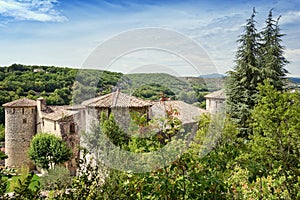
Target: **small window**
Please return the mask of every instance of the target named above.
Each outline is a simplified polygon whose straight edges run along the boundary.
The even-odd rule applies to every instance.
[[[75,129],[76,129],[75,123],[71,123],[70,126],[70,133],[75,133]]]
[[[15,112],[15,108],[13,108],[12,113],[13,115]]]
[[[27,123],[27,119],[25,117],[23,120],[23,124]]]
[[[42,125],[44,128],[44,119],[42,119]]]
[[[24,108],[22,108],[22,114],[24,114]]]
[[[54,130],[56,130],[56,121],[54,121]]]

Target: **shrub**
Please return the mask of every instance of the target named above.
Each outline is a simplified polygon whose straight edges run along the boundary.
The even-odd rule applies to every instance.
[[[66,188],[71,185],[72,179],[72,178],[70,175],[69,170],[64,167],[57,166],[49,170],[48,173],[43,176],[40,181],[41,183],[42,188],[45,190],[52,190]]]
[[[33,138],[30,144],[29,155],[36,165],[42,168],[47,170],[51,167],[65,162],[69,160],[71,156],[71,149],[66,146],[65,142],[61,139],[52,134],[43,133],[39,133]]]

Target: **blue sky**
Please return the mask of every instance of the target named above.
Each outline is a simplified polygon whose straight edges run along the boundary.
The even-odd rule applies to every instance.
[[[132,0],[128,1],[114,0],[103,1],[99,0],[69,0],[65,1],[53,0],[36,0],[32,1],[24,0],[0,0],[0,66],[6,66],[16,63],[38,65],[48,65],[72,67],[81,67],[85,64],[88,57],[99,45],[127,31],[145,28],[154,27],[177,32],[196,42],[215,66],[212,71],[200,66],[200,73],[204,74],[213,72],[224,73],[233,67],[238,36],[244,32],[242,27],[251,14],[253,6],[258,12],[256,18],[258,30],[262,27],[270,9],[274,7],[274,17],[281,15],[280,25],[282,32],[286,34],[283,38],[283,44],[286,48],[286,57],[292,62],[286,67],[290,72],[290,76],[300,76],[300,1],[295,0],[239,1],[216,0],[204,1],[189,0],[185,1],[173,0],[152,1],[148,0],[144,1]],[[172,65],[182,69],[173,68],[178,75],[199,76],[196,72],[191,69],[186,62],[179,57],[166,52],[145,49],[128,53],[110,65],[110,70],[125,72],[134,72],[151,69],[159,71],[162,67],[166,70],[172,70]],[[178,41],[170,39],[175,44]]]

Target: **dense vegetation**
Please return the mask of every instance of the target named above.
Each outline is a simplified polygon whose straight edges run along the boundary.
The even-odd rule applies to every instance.
[[[99,95],[110,93],[116,86],[120,88],[127,93],[136,95],[139,97],[147,99],[159,99],[162,92],[174,99],[181,99],[187,102],[192,103],[204,100],[203,96],[207,90],[205,81],[201,78],[180,79],[166,74],[138,74],[124,75],[120,73],[96,70],[81,70],[69,68],[62,68],[51,66],[27,66],[19,64],[14,64],[8,67],[0,67],[0,105],[5,104],[4,103],[24,97],[35,99],[39,97],[45,97],[48,105],[67,105],[71,103],[79,103],[83,100]],[[0,120],[0,124],[4,124],[4,109],[0,106]],[[211,88],[215,90],[219,88],[218,87]],[[2,129],[0,126],[0,133]]]
[[[8,67],[0,67],[0,105],[10,101],[18,99],[22,97],[27,97],[32,99],[36,99],[39,97],[45,97],[49,105],[67,105],[71,103],[74,96],[72,92],[74,87],[78,86],[76,79],[90,82],[89,77],[82,77],[78,76],[78,69],[64,68],[44,66],[27,66],[19,64],[14,64]],[[95,78],[99,83],[98,88],[107,93],[110,91],[112,86],[116,85],[121,75],[120,73],[101,71],[97,71],[88,74],[94,74]],[[0,108],[0,124],[4,124],[4,110],[2,106]],[[78,92],[81,90],[74,89]]]
[[[269,13],[267,20],[265,21],[266,25],[260,32],[257,31],[255,18],[256,12],[254,8],[251,16],[248,20],[244,28],[245,33],[240,36],[238,40],[239,45],[236,55],[236,65],[233,70],[228,72],[228,76],[226,88],[227,102],[227,112],[232,120],[236,123],[240,130],[240,134],[244,136],[251,135],[252,130],[249,126],[249,119],[252,109],[257,103],[257,97],[258,91],[257,86],[267,80],[278,90],[282,90],[286,84],[285,78],[287,71],[284,67],[288,62],[284,56],[284,48],[281,44],[283,34],[280,33],[279,22],[280,16],[277,20],[273,20],[272,9]]]
[[[29,151],[28,153],[30,158],[34,163],[37,166],[46,170],[50,168],[52,168],[56,165],[63,163],[67,161],[71,158],[71,154],[72,154],[71,150],[62,139],[52,134],[46,133],[40,133],[36,135],[35,135],[30,142],[30,146]]]
[[[176,116],[176,110],[170,108],[166,112],[165,118],[147,121],[147,117],[132,113],[133,123],[130,124],[130,137],[119,128],[112,114],[108,118],[102,114],[102,121],[94,126],[91,132],[84,135],[87,144],[82,157],[78,163],[78,175],[66,181],[55,178],[60,176],[67,177],[64,170],[53,170],[49,175],[51,181],[40,187],[38,183],[32,189],[33,174],[26,174],[14,191],[17,199],[43,199],[40,190],[51,189],[48,197],[55,199],[267,199],[300,199],[300,91],[289,91],[285,86],[285,72],[284,67],[287,62],[282,55],[284,49],[280,44],[282,34],[279,33],[278,20],[273,20],[271,10],[266,21],[266,27],[260,34],[256,33],[254,17],[255,11],[245,26],[245,33],[240,36],[240,46],[238,50],[236,67],[229,73],[229,77],[226,87],[229,95],[227,111],[228,115],[224,117],[221,113],[215,115],[203,114],[199,120],[198,128],[191,141],[189,137],[177,137],[182,131],[183,125]],[[148,161],[147,153],[156,152],[173,142],[177,142],[172,153],[188,145],[188,149],[167,165],[153,165],[150,171],[139,173],[130,170],[122,171],[109,168],[110,164],[126,164],[135,169],[135,164],[130,160],[121,160],[123,163],[113,163],[119,159],[121,149],[134,153],[145,153],[144,162],[138,163],[142,168]],[[10,198],[5,193],[7,186],[7,179],[1,170],[0,189],[0,195],[4,198]],[[86,156],[87,149],[95,154],[95,159],[92,163]],[[155,88],[148,88],[153,83],[145,82],[137,85],[137,88],[142,86],[155,91]],[[126,84],[121,84],[125,89],[127,84],[133,84],[128,78],[122,77]],[[165,162],[169,155],[164,154],[161,160]],[[159,85],[158,87],[171,88],[171,85]],[[150,136],[141,138],[141,133]],[[112,149],[112,145],[116,144],[117,148]],[[199,87],[198,90],[207,90]]]
[[[299,142],[300,112],[300,92],[292,93],[285,91],[279,91],[267,81],[265,85],[258,86],[259,95],[257,104],[251,113],[251,125],[253,132],[248,142],[239,136],[239,130],[229,118],[225,120],[219,115],[210,116],[205,114],[201,116],[198,129],[194,138],[186,151],[169,165],[163,166],[144,173],[136,173],[129,171],[120,171],[107,168],[107,157],[97,157],[97,165],[91,165],[89,159],[83,155],[79,163],[79,174],[70,180],[63,170],[52,170],[47,177],[51,177],[47,183],[35,189],[28,187],[33,180],[21,185],[23,198],[29,196],[33,199],[41,199],[40,190],[51,189],[50,196],[54,199],[275,199],[300,199],[299,170],[300,146]],[[155,152],[174,140],[174,137],[166,137],[163,143],[158,134],[147,138],[136,137],[135,133],[130,138],[120,130],[111,116],[107,123],[100,122],[99,126],[95,127],[94,132],[87,135],[90,142],[88,148],[102,156],[104,152],[109,153],[112,161],[118,158],[116,152],[102,150],[108,147],[107,141],[103,140],[105,135],[118,147],[134,153]],[[176,124],[173,128],[161,131],[167,136],[174,136],[183,127],[177,119],[170,115],[163,119],[168,124]],[[139,129],[133,129],[136,133],[152,125],[144,123],[141,116],[133,116],[133,120]],[[213,137],[213,146],[206,145],[212,142],[206,140]],[[58,179],[61,175],[67,178]],[[28,179],[33,177],[29,174]]]

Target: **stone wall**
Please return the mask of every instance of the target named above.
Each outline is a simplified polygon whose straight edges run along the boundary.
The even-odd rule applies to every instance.
[[[49,119],[43,118],[41,121],[40,128],[41,126],[41,128],[40,132],[47,133],[51,133],[57,136],[57,137],[61,137],[61,132],[60,128],[59,123],[58,121],[54,121]]]
[[[207,110],[212,114],[214,114],[223,109],[224,109],[225,103],[225,101],[223,100],[217,99],[213,99],[207,98],[206,101],[206,110]]]
[[[28,153],[30,142],[36,131],[36,107],[14,108],[6,107],[5,110],[5,153],[9,156],[5,161],[5,166],[19,168],[26,165],[32,169],[34,167],[32,163],[29,158]]]
[[[80,138],[79,132],[80,128],[78,127],[81,125],[77,124],[76,119],[79,116],[72,116],[66,118],[61,121],[59,121],[60,130],[61,132],[61,136],[62,140],[66,142],[67,146],[72,149],[72,154],[71,158],[66,164],[66,166],[69,170],[72,175],[75,175],[76,173],[77,167],[76,160],[79,156],[79,152]]]
[[[121,128],[125,131],[128,131],[129,125],[130,127],[131,118],[130,113],[135,112],[137,112],[143,114],[148,114],[149,110],[149,108],[148,107],[134,108],[126,108],[114,107],[116,108],[112,108],[112,112],[114,115],[115,120],[119,126]]]

